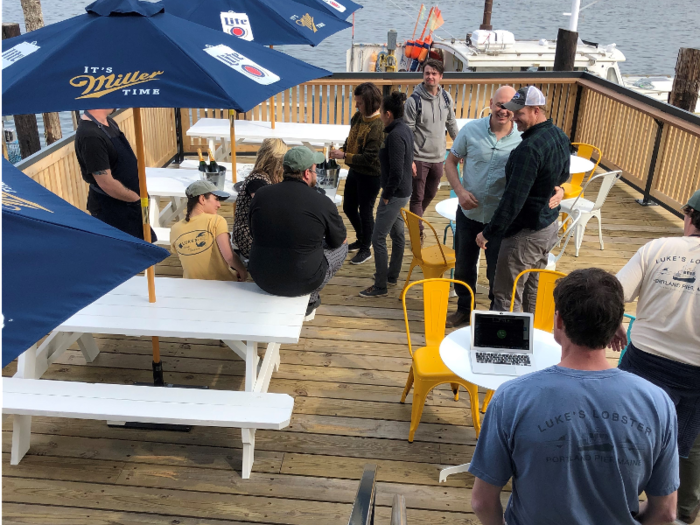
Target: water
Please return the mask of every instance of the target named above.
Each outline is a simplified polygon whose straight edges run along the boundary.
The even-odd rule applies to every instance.
[[[668,3],[651,0],[601,0],[580,12],[578,32],[582,38],[603,44],[615,43],[628,60],[619,66],[623,74],[673,75],[679,47],[700,48],[700,11],[697,0],[678,0]],[[513,0],[509,2],[494,0],[492,23],[494,29],[506,29],[512,31],[517,39],[555,39],[559,27],[568,28],[568,17],[561,15],[571,9],[571,0]],[[363,9],[355,13],[355,42],[385,43],[388,29],[397,29],[400,42],[411,36],[420,4],[418,0],[366,0]],[[331,71],[345,71],[345,52],[351,44],[351,28],[329,38],[316,48],[297,46],[280,46],[279,49],[295,57]],[[438,3],[446,23],[435,35],[444,38],[464,38],[466,34],[478,28],[483,16],[483,0],[443,0]],[[49,24],[84,13],[85,3],[74,0],[42,0],[45,24]],[[2,4],[3,22],[19,22],[24,33],[23,16],[19,0],[5,0]],[[72,131],[70,114],[60,115],[64,134]],[[581,0],[581,6],[584,7],[594,0]],[[44,133],[39,116],[40,134]]]

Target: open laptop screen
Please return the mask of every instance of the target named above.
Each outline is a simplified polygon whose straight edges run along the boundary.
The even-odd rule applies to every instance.
[[[475,312],[473,327],[474,332],[473,349],[486,348],[529,351],[530,327],[531,318],[527,315],[508,314],[504,315]]]

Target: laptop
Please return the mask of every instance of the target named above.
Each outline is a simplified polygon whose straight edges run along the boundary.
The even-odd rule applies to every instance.
[[[474,310],[471,316],[471,346],[470,355],[472,370],[474,374],[484,374],[517,376],[532,372],[534,327],[533,326],[534,318],[532,313],[481,311]]]

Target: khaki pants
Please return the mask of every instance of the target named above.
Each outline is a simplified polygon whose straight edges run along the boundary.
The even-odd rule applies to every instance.
[[[543,229],[536,231],[528,229],[524,229],[512,236],[502,239],[498,258],[493,293],[494,293],[493,310],[498,311],[506,311],[510,309],[512,291],[515,278],[525,269],[543,269],[547,266],[548,256],[556,241],[559,223],[555,222]],[[522,304],[522,311],[534,313],[538,283],[538,276],[535,272],[524,276],[519,280],[513,311],[519,312]]]

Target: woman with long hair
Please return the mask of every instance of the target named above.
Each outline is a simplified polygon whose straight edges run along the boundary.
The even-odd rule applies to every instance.
[[[373,209],[380,187],[380,173],[379,152],[384,136],[383,125],[379,117],[379,109],[381,102],[381,93],[377,86],[369,82],[358,85],[354,91],[354,100],[358,111],[352,116],[350,133],[342,149],[329,151],[332,159],[343,159],[349,168],[348,176],[345,184],[343,210],[356,232],[357,240],[349,245],[349,252],[358,251],[351,260],[351,264],[361,264],[371,258],[371,242],[374,225]]]
[[[233,241],[239,254],[246,259],[249,258],[252,242],[252,238],[249,226],[249,218],[250,204],[257,190],[264,186],[281,182],[283,177],[283,159],[287,149],[285,142],[280,139],[268,138],[263,141],[258,152],[256,161],[252,171],[242,184],[238,192],[235,211],[233,230]]]
[[[372,297],[387,296],[387,286],[396,286],[402,265],[405,243],[404,224],[399,211],[408,204],[412,190],[413,133],[403,119],[406,94],[395,91],[385,97],[381,103],[380,116],[386,132],[384,147],[380,150],[381,174],[381,184],[382,192],[376,215],[376,222],[372,239],[375,257],[375,284],[360,292],[361,297]],[[391,261],[389,262],[386,238],[389,234],[392,241]]]

